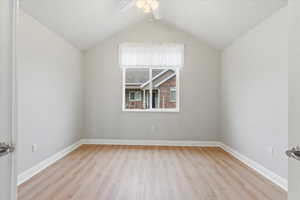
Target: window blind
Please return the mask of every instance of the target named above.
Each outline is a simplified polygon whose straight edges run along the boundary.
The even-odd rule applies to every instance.
[[[184,65],[184,44],[142,44],[124,43],[119,45],[119,62],[121,68],[128,67],[149,67],[147,66],[156,67],[171,67],[182,68]]]

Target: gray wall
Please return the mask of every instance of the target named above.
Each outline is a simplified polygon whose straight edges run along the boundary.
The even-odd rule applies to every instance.
[[[30,168],[80,139],[82,134],[82,100],[82,53],[67,43],[61,38],[36,21],[32,18],[21,11],[18,29],[18,110],[19,114],[18,119],[18,129],[19,133],[18,137],[19,145],[18,143],[19,173]],[[32,144],[37,144],[38,148],[36,152],[32,152]]]
[[[85,71],[85,97],[84,101],[85,107],[85,137],[95,139],[144,139],[187,140],[212,141],[219,140],[219,114],[219,85],[221,56],[220,52],[206,45],[199,40],[186,33],[165,25],[155,22],[145,21],[109,38],[92,49],[85,52],[84,61]],[[123,42],[135,42],[146,43],[169,42],[184,43],[186,49],[185,66],[181,72],[181,86],[181,113],[136,113],[122,112],[122,72],[118,64],[118,45]]]
[[[261,164],[281,176],[287,179],[287,160],[284,154],[288,144],[288,49],[288,45],[287,41],[288,35],[287,21],[288,13],[285,7],[244,36],[239,39],[224,51],[222,57],[222,101],[222,138],[225,143],[236,150]],[[274,152],[272,155],[272,148],[274,148]]]

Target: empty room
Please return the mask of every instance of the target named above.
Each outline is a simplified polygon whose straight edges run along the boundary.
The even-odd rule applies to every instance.
[[[299,44],[300,22],[297,1],[276,0],[108,0],[1,0],[0,7],[1,48],[0,111],[1,130],[0,145],[0,200],[288,200],[300,200],[300,149],[299,126],[300,111],[299,67],[289,69],[289,65],[299,66]]]

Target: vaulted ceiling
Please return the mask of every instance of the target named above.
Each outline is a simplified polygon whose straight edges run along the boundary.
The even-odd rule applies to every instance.
[[[162,20],[164,23],[168,23],[190,33],[214,47],[220,49],[224,48],[256,25],[279,9],[287,4],[287,0],[160,0]],[[83,50],[94,46],[111,35],[129,26],[151,17],[143,13],[135,7],[130,9],[125,12],[120,12],[119,5],[120,0],[21,0],[21,7],[25,12],[33,17],[46,26],[60,35],[75,46]]]

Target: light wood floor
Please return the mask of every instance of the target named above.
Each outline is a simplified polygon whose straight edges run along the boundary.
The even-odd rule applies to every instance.
[[[179,147],[162,147],[95,145],[84,145],[30,180],[20,186],[18,192],[19,200],[65,200],[69,199],[76,200],[287,200],[287,194],[279,188],[271,183],[219,148]]]

